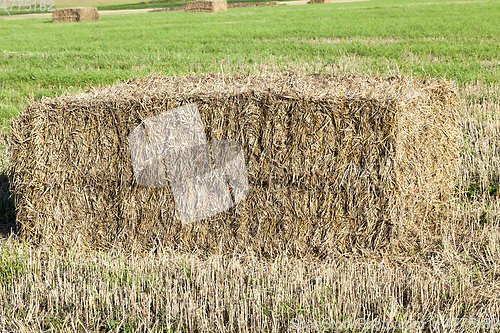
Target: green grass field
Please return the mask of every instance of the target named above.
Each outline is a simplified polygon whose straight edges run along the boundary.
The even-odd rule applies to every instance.
[[[172,254],[141,259],[101,253],[88,257],[71,249],[59,255],[50,249],[31,249],[9,239],[0,251],[0,329],[23,332],[68,332],[88,330],[94,332],[192,332],[196,327],[201,332],[283,332],[292,318],[351,320],[358,318],[388,318],[397,321],[466,318],[482,320],[500,317],[500,198],[498,193],[500,174],[500,1],[447,1],[373,0],[368,2],[229,9],[226,13],[211,14],[172,12],[101,16],[100,22],[52,23],[50,19],[0,20],[0,106],[2,165],[7,166],[8,128],[10,121],[31,103],[42,98],[85,91],[89,86],[107,85],[156,72],[168,75],[198,74],[212,72],[235,74],[256,74],[296,72],[355,73],[387,75],[396,73],[411,76],[446,78],[458,82],[460,91],[460,111],[464,136],[455,206],[431,242],[423,244],[420,252],[379,262],[370,258],[340,257],[324,263],[284,262],[282,257],[268,264],[255,259],[235,258],[228,261],[218,258],[204,263],[194,255]],[[3,224],[13,223],[13,199],[8,197],[7,171],[0,178],[0,217]],[[211,285],[206,283],[206,277],[218,277]],[[481,332],[477,325],[469,332]]]

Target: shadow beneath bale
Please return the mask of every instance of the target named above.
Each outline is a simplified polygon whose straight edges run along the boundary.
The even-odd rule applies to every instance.
[[[17,232],[15,223],[16,219],[14,197],[9,190],[9,178],[3,171],[0,175],[0,239],[7,238],[11,235],[12,232],[16,233]]]

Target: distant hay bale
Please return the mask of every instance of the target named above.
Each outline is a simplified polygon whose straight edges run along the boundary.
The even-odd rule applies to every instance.
[[[52,12],[52,22],[70,22],[91,21],[96,21],[100,20],[100,16],[97,8],[93,7],[75,7],[71,8],[65,8],[57,9]]]
[[[224,0],[216,0],[212,1],[190,1],[186,3],[186,7],[185,11],[188,12],[223,12],[227,11],[227,2]]]
[[[93,249],[105,249],[115,246],[126,250],[144,251],[159,245],[203,253],[231,253],[250,249],[269,257],[285,252],[298,256],[394,249],[412,249],[419,243],[419,231],[432,229],[437,222],[429,217],[435,206],[447,202],[454,188],[454,178],[458,171],[459,127],[456,87],[447,81],[398,77],[335,76],[318,74],[275,77],[206,75],[198,77],[163,77],[156,75],[133,79],[119,85],[90,90],[82,94],[43,100],[28,107],[12,124],[11,184],[15,195],[18,228],[23,239],[36,244],[43,242],[57,247],[78,241]],[[231,140],[241,145],[248,174],[250,193],[238,204],[229,210],[183,226],[176,214],[176,204],[170,187],[149,187],[140,185],[134,175],[128,135],[141,124],[149,131],[148,119],[189,103],[197,104],[208,141]]]

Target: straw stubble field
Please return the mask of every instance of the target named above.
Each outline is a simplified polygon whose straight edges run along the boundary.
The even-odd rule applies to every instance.
[[[484,30],[474,28],[474,35],[485,39],[487,47],[478,53],[482,67],[462,68],[462,62],[467,60],[469,34],[460,29],[461,39],[433,32],[430,24],[423,30],[433,36],[410,41],[392,31],[392,36],[364,34],[360,39],[328,36],[322,41],[304,31],[305,39],[279,33],[274,37],[263,35],[261,43],[270,49],[276,44],[292,46],[301,56],[284,63],[278,57],[263,58],[256,51],[239,60],[214,61],[198,58],[182,63],[170,58],[171,64],[185,66],[179,75],[198,69],[215,71],[221,68],[234,74],[245,74],[249,69],[255,74],[285,73],[292,69],[300,73],[322,71],[337,74],[353,72],[409,75],[420,66],[426,70],[447,68],[451,77],[458,82],[458,106],[460,127],[463,134],[460,146],[459,169],[448,214],[439,217],[434,232],[420,239],[419,246],[400,253],[380,253],[376,255],[336,254],[322,260],[310,257],[298,258],[277,254],[269,258],[243,253],[226,256],[177,251],[170,248],[153,248],[146,256],[116,251],[90,253],[76,247],[57,250],[45,246],[34,248],[18,242],[13,235],[2,243],[0,260],[0,327],[7,332],[72,332],[76,331],[147,332],[264,332],[283,332],[299,321],[324,320],[341,322],[378,319],[404,323],[411,321],[427,321],[427,328],[446,325],[449,318],[472,319],[449,331],[462,332],[465,325],[473,332],[487,331],[487,320],[499,319],[500,307],[500,202],[499,198],[500,156],[500,85],[488,76],[497,70],[498,58],[488,53],[500,43]],[[78,81],[80,73],[89,73],[105,80],[109,71],[92,66],[84,54],[80,60],[67,60],[72,68],[85,67],[85,71],[66,72],[55,70],[66,55],[46,38],[45,43],[55,51],[51,53],[43,49],[19,50],[14,43],[1,57],[6,66],[2,74],[2,114],[4,123],[26,106],[30,97],[40,101],[40,91],[52,97],[55,92],[80,92],[88,89],[84,81]],[[0,186],[2,227],[7,230],[15,217],[12,198],[8,198],[7,170],[3,172]],[[171,74],[160,57],[131,52],[149,68],[156,66],[165,74]],[[323,49],[337,46],[359,51],[339,53],[334,60],[318,55],[316,47]],[[423,45],[445,53],[447,47],[461,54],[458,58],[426,54]],[[398,60],[377,48],[405,48],[413,43],[415,50],[400,52]],[[29,62],[37,55],[52,72],[34,71]],[[24,81],[22,74],[14,81],[15,68],[22,68],[39,81]],[[253,33],[262,27],[276,31],[264,22],[249,25],[248,34]],[[130,76],[129,69],[117,70],[122,65],[119,54],[115,61],[117,74]],[[2,167],[7,168],[8,154],[2,149]],[[429,13],[415,12],[420,19],[433,19]],[[353,10],[351,15],[359,17],[366,9]],[[4,130],[2,146],[8,144],[9,136]],[[458,13],[465,3],[452,5]],[[294,15],[294,11],[311,9],[290,9],[286,16]],[[251,15],[244,9],[239,19]],[[120,19],[109,19],[120,27]],[[441,30],[452,29],[446,22]],[[455,14],[450,10],[446,19]],[[231,45],[230,37],[224,45]]]

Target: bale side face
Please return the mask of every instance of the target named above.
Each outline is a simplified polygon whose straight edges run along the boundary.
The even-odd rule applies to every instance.
[[[338,252],[376,250],[392,245],[414,246],[418,239],[404,234],[430,225],[421,223],[431,206],[445,201],[456,171],[458,127],[454,87],[447,82],[415,80],[405,78],[339,77],[324,75],[295,76],[278,78],[210,76],[198,77],[150,77],[131,80],[124,84],[73,96],[48,99],[32,105],[12,125],[12,183],[16,197],[17,221],[22,236],[25,240],[60,246],[79,240],[91,248],[121,247],[125,250],[147,250],[158,244],[172,246],[181,250],[230,253],[251,249],[268,256],[286,252],[299,256],[310,254],[323,256]],[[197,103],[208,140],[232,140],[242,144],[251,191],[246,198],[229,211],[183,226],[175,215],[175,201],[169,188],[143,187],[134,178],[127,136],[143,120],[187,103]]]
[[[65,8],[53,10],[52,17],[53,22],[69,22],[92,21],[96,21],[100,20],[100,16],[97,8],[93,7],[76,7],[72,8]]]
[[[399,101],[399,115],[395,133],[396,163],[395,167],[398,191],[395,197],[405,203],[391,218],[397,225],[395,237],[399,240],[402,248],[411,248],[411,238],[422,237],[422,233],[430,233],[436,227],[435,217],[431,214],[436,206],[445,204],[449,196],[454,190],[455,184],[453,180],[458,173],[458,153],[460,142],[459,118],[457,111],[457,100],[455,89],[451,89],[445,85],[434,85],[430,82],[423,80],[424,84],[428,84],[424,95],[429,97],[416,98]]]
[[[225,1],[191,1],[186,3],[186,12],[223,12],[227,11],[227,2]]]

